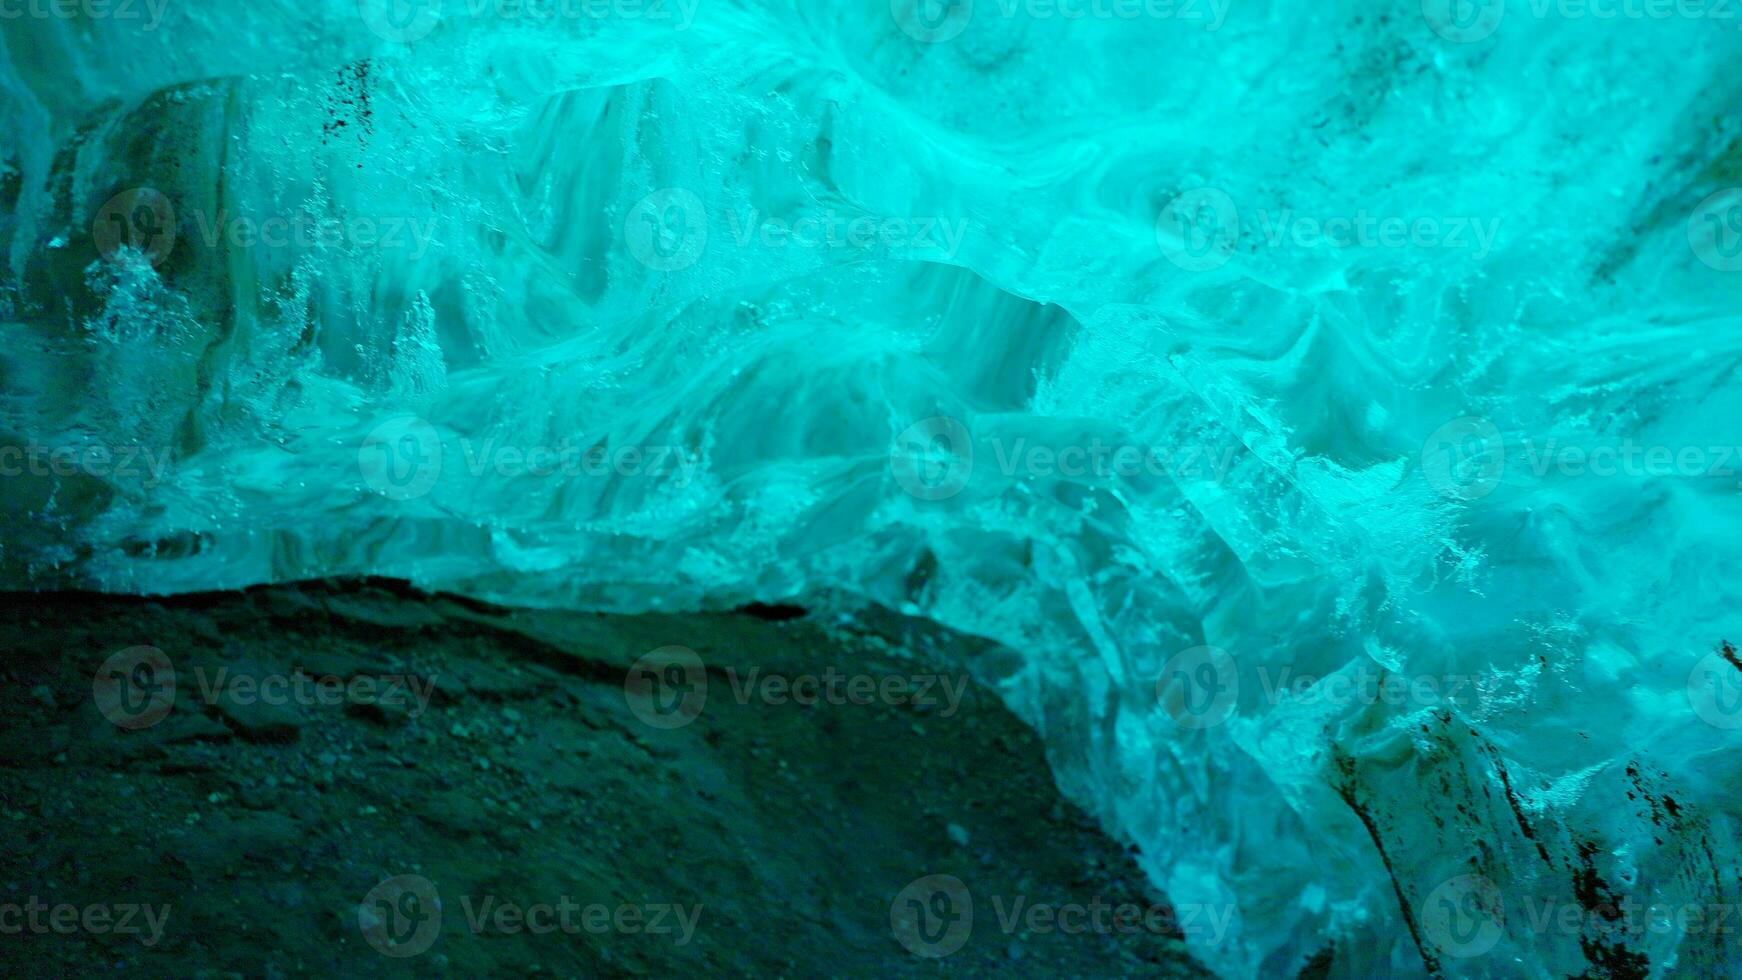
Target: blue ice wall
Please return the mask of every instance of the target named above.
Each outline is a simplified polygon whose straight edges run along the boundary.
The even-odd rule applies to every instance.
[[[1721,4],[1541,0],[1273,3],[1266,0],[377,2],[135,0],[127,5],[25,3],[0,20],[0,451],[3,584],[166,593],[364,571],[525,603],[665,610],[789,598],[850,612],[880,606],[995,642],[974,668],[1045,735],[1063,786],[1129,839],[1175,904],[1232,915],[1227,932],[1187,934],[1198,956],[1228,976],[1287,973],[1326,949],[1339,975],[1733,976],[1734,937],[1687,913],[1742,902],[1737,823],[1742,707],[1737,532],[1742,526],[1742,75],[1742,13]]]

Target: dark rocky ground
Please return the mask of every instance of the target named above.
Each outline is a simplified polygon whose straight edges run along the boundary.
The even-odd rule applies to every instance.
[[[836,682],[833,703],[738,693],[751,667],[786,678],[838,673],[920,681],[937,669],[871,637],[844,637],[782,609],[720,615],[620,617],[511,611],[373,581],[314,584],[159,600],[64,594],[6,596],[0,611],[0,708],[0,973],[57,978],[115,969],[146,976],[434,975],[1055,976],[1199,976],[1131,858],[1055,792],[1036,738],[987,694],[968,688],[954,711],[945,688],[872,696]],[[686,672],[686,659],[632,671],[642,654],[675,644],[695,651],[706,674]],[[408,674],[429,700],[358,686]],[[1147,921],[1115,918],[1107,909],[1127,902],[1148,912]]]

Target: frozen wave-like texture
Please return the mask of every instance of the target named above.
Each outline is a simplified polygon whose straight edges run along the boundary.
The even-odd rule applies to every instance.
[[[972,15],[916,20],[896,4],[708,0],[550,17],[457,0],[384,19],[373,2],[160,5],[161,18],[0,21],[1,233],[0,431],[11,454],[0,570],[9,586],[181,591],[363,571],[522,602],[664,609],[779,599],[888,610],[987,640],[973,667],[1046,736],[1063,786],[1141,847],[1146,867],[1177,905],[1237,908],[1229,934],[1188,934],[1202,959],[1229,975],[1288,973],[1327,949],[1338,974],[1724,976],[1728,935],[1611,915],[1625,898],[1670,909],[1742,902],[1737,836],[1737,660],[1716,650],[1742,630],[1734,604],[1742,364],[1731,184],[1742,183],[1737,30],[1711,18],[1600,20],[1516,7],[1497,24],[1435,17],[1442,5],[1207,3],[1167,16],[1067,18],[982,0]],[[1354,695],[1375,675],[1432,683],[1444,697]]]

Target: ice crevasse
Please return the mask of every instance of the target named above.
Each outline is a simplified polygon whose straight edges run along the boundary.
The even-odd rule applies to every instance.
[[[1438,4],[1206,2],[1071,18],[1044,4],[701,0],[601,5],[264,1],[138,4],[135,15],[0,19],[0,448],[6,449],[0,584],[171,593],[362,572],[513,602],[642,611],[790,600],[939,637],[1045,737],[1061,785],[1126,840],[1175,906],[1233,910],[1227,930],[1186,935],[1201,960],[1229,976],[1289,974],[1315,958],[1339,975],[1732,976],[1735,943],[1717,911],[1741,902],[1742,668],[1736,539],[1742,524],[1742,292],[1742,31],[1720,17],[1600,18],[1512,2],[1471,21]]]

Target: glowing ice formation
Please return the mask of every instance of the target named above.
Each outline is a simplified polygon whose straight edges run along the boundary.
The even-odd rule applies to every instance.
[[[1141,848],[1148,870],[1179,907],[1237,909],[1229,936],[1187,935],[1204,961],[1229,975],[1284,974],[1326,950],[1338,975],[1732,975],[1735,938],[1714,924],[1742,895],[1737,836],[1742,663],[1721,644],[1742,634],[1729,586],[1738,579],[1742,210],[1737,24],[1709,8],[1597,17],[1595,3],[1340,4],[689,0],[549,3],[157,2],[0,19],[0,199],[5,583],[170,592],[363,571],[527,603],[667,609],[789,599],[850,611],[884,607],[989,641],[974,668],[1047,737],[1062,784]]]

